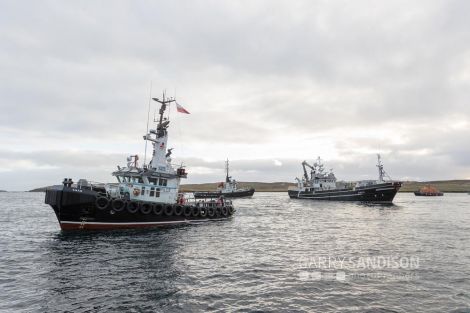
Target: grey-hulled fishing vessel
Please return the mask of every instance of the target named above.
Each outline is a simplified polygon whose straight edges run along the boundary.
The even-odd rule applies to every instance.
[[[213,191],[209,191],[195,192],[194,194],[195,198],[218,198],[222,196],[230,198],[245,197],[249,197],[254,194],[255,190],[254,188],[239,188],[236,180],[229,176],[229,160],[227,159],[225,164],[226,176],[225,182],[218,183],[217,190]]]
[[[52,207],[63,230],[84,229],[105,229],[145,227],[173,225],[204,222],[228,218],[235,212],[230,200],[210,201],[198,201],[179,192],[180,180],[187,177],[186,169],[183,165],[176,166],[171,163],[171,157],[172,149],[167,149],[168,137],[169,117],[164,117],[167,106],[174,102],[177,107],[178,112],[189,113],[172,98],[167,98],[164,93],[162,99],[153,98],[160,106],[158,122],[155,129],[147,130],[144,140],[151,143],[153,147],[153,154],[150,162],[140,167],[138,163],[138,156],[134,155],[127,158],[127,166],[118,168],[112,175],[116,177],[118,182],[105,184],[97,183],[91,183],[83,179],[74,184],[71,178],[64,179],[63,184],[46,189],[45,202]]]
[[[342,201],[379,202],[391,203],[402,184],[400,181],[394,181],[390,179],[384,170],[380,155],[377,155],[378,161],[377,167],[379,172],[378,180],[367,180],[350,183],[338,182],[333,172],[326,172],[320,158],[312,165],[308,164],[305,160],[302,164],[304,174],[302,179],[296,178],[297,182],[297,186],[288,190],[289,197],[299,199]],[[306,169],[310,168],[310,175]]]

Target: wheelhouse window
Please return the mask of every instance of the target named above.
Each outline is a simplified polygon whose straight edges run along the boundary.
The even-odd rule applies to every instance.
[[[160,188],[156,188],[155,197],[160,197]]]
[[[145,187],[146,186],[143,186],[142,189],[142,196],[145,196],[145,190],[146,192]]]
[[[152,197],[154,197],[155,191],[155,187],[151,187],[149,196]]]
[[[148,178],[149,184],[153,185],[157,185],[158,183],[158,179],[156,178],[149,178],[151,177]]]
[[[162,186],[167,186],[167,179],[161,178],[160,177],[159,185]]]
[[[143,181],[141,177],[131,177],[130,180],[130,182],[137,183],[143,183]]]

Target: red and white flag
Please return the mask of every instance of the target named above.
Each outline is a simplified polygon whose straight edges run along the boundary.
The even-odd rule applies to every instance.
[[[177,103],[176,104],[177,112],[181,113],[190,114],[187,110]]]

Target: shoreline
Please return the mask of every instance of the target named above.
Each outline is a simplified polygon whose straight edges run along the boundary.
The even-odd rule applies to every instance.
[[[437,180],[435,181],[425,181],[421,182],[415,181],[404,181],[399,193],[412,193],[427,185],[432,185],[440,191],[444,193],[470,193],[470,180]],[[256,192],[287,192],[289,187],[296,187],[295,183],[281,182],[266,183],[262,182],[239,182],[238,186],[242,188],[247,187],[245,188],[253,187]],[[217,186],[217,183],[206,183],[202,184],[185,184],[181,185],[181,190],[184,192],[195,192],[212,190],[216,190]]]
[[[443,193],[470,193],[470,180],[439,180],[437,181],[426,181],[422,182],[412,181],[404,181],[399,193],[412,193],[425,186],[430,185],[436,188]],[[274,182],[270,183],[264,182],[239,182],[238,185],[241,188],[254,188],[258,192],[287,192],[290,187],[295,187],[297,184],[286,182]],[[189,192],[212,191],[216,190],[218,183],[203,183],[199,184],[182,184],[180,188],[182,192]],[[28,192],[44,192],[47,187],[43,187],[30,190]]]

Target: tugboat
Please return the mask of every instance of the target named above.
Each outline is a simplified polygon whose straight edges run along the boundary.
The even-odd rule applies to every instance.
[[[47,188],[44,202],[52,207],[62,230],[74,230],[83,229],[87,230],[104,229],[131,228],[187,224],[225,219],[231,216],[235,210],[230,200],[212,201],[198,201],[179,192],[180,180],[188,176],[185,167],[181,165],[175,168],[171,163],[171,157],[172,149],[167,149],[169,118],[164,117],[165,110],[172,102],[176,103],[178,112],[189,113],[177,103],[174,98],[167,98],[163,92],[163,99],[153,98],[160,106],[158,123],[156,129],[147,130],[147,134],[143,137],[146,142],[150,142],[153,146],[153,154],[150,162],[139,167],[137,154],[127,158],[127,166],[122,168],[118,166],[116,171],[111,174],[117,178],[118,183],[91,183],[81,178],[76,184],[69,178],[64,179],[63,184]]]
[[[308,164],[305,160],[302,164],[304,173],[303,179],[296,178],[298,186],[288,190],[289,197],[296,199],[326,200],[335,201],[383,202],[388,203],[392,202],[396,194],[403,184],[399,181],[392,181],[385,172],[382,164],[380,155],[377,155],[379,176],[378,180],[369,180],[352,183],[337,182],[336,178],[332,170],[328,173],[325,172],[320,156],[313,165]],[[307,171],[307,167],[310,168],[310,177]],[[385,176],[390,180],[384,181]]]
[[[444,194],[434,187],[429,185],[423,187],[418,191],[416,191],[414,192],[415,196],[443,196]]]
[[[225,182],[219,183],[216,191],[195,192],[194,195],[195,198],[215,198],[226,197],[230,198],[243,197],[249,197],[253,195],[256,189],[252,188],[238,188],[236,180],[229,176],[229,163],[228,158],[225,163],[226,174],[226,178]]]

